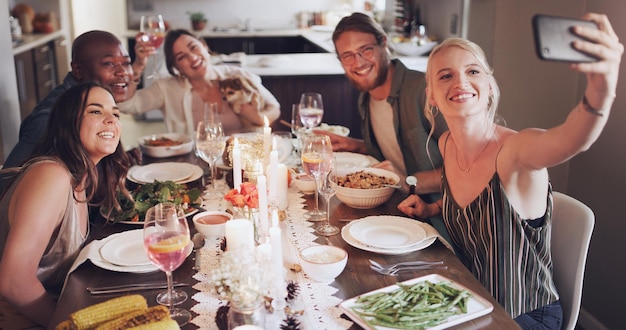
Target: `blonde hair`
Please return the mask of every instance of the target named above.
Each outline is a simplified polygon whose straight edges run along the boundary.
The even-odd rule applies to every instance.
[[[475,43],[466,39],[460,38],[450,38],[445,40],[434,48],[429,56],[425,75],[426,87],[430,86],[433,78],[431,70],[432,60],[439,52],[445,49],[453,47],[458,47],[471,53],[478,61],[479,66],[486,72],[490,80],[489,84],[491,89],[491,93],[487,111],[487,119],[491,122],[495,122],[497,108],[500,98],[500,91],[494,76],[493,74],[493,70],[490,66],[482,49]],[[429,103],[429,99],[427,94],[424,110],[425,116],[431,124],[431,131],[430,136],[434,132],[435,124],[434,118],[437,114],[436,108]]]

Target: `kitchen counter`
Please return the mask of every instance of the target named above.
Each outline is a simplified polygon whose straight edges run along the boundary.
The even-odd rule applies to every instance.
[[[13,47],[12,51],[14,56],[20,54],[47,43],[58,38],[65,38],[65,34],[60,30],[58,30],[53,32],[45,34],[38,33],[28,34],[22,34],[22,41]]]

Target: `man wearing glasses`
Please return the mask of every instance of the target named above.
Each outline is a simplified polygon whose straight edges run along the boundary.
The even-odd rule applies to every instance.
[[[381,161],[377,166],[396,172],[412,187],[405,185],[403,190],[417,193],[425,200],[433,201],[440,197],[442,159],[437,144],[438,137],[448,128],[441,116],[437,116],[434,134],[429,138],[431,128],[423,113],[425,80],[423,73],[408,69],[399,59],[392,59],[387,46],[387,37],[381,26],[370,17],[361,13],[354,13],[340,20],[334,31],[332,38],[339,59],[347,77],[359,91],[358,108],[361,118],[363,140],[330,134],[334,150],[356,152],[370,155]],[[431,219],[434,226],[443,234],[445,229],[439,219]]]

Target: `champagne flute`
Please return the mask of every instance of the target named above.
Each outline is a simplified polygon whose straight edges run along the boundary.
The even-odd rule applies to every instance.
[[[325,220],[325,212],[319,210],[317,182],[323,173],[324,170],[328,168],[328,164],[331,160],[332,154],[332,145],[329,137],[325,135],[312,134],[305,137],[303,141],[302,156],[301,155],[302,166],[306,173],[312,176],[316,180],[315,199],[315,209],[306,213],[309,218],[308,220],[312,222],[323,221]]]
[[[147,79],[158,78],[158,70],[160,69],[161,63],[159,53],[159,49],[164,41],[165,33],[165,23],[162,15],[143,15],[140,20],[140,31],[141,33],[139,37],[142,42],[150,43],[154,47],[157,52],[154,56],[153,66],[154,70],[153,74],[149,75]]]
[[[144,245],[147,254],[151,262],[161,270],[165,272],[167,279],[167,291],[157,295],[157,302],[162,305],[168,306],[171,318],[177,321],[180,327],[186,324],[192,319],[189,311],[179,308],[175,308],[174,306],[183,302],[188,298],[187,294],[183,291],[173,290],[172,271],[178,268],[184,261],[191,249],[190,236],[187,220],[184,216],[180,214],[174,203],[161,203],[147,210],[144,222],[143,233]]]
[[[219,199],[216,188],[217,172],[216,162],[223,154],[226,144],[226,138],[225,138],[221,122],[218,120],[212,120],[208,119],[199,121],[196,132],[196,145],[195,145],[197,154],[209,165],[211,173],[211,182],[209,188],[209,194],[208,199]]]
[[[321,171],[323,172],[319,177],[317,183],[317,187],[320,194],[324,197],[326,204],[326,223],[316,228],[315,232],[320,235],[327,236],[335,235],[339,233],[339,228],[330,224],[330,201],[337,191],[338,181],[337,183],[338,176],[336,171],[334,158],[331,158],[330,162],[324,164],[326,168]]]
[[[303,93],[301,96],[299,104],[300,104],[299,111],[302,124],[309,129],[317,126],[321,123],[324,111],[323,103],[322,99],[322,95],[318,93]]]

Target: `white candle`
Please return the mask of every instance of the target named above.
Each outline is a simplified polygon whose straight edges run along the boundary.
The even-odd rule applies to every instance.
[[[268,203],[266,183],[266,179],[265,175],[259,175],[257,178],[257,183],[258,197],[260,217],[259,225],[260,225],[259,231],[260,237],[264,237],[267,233],[267,229],[269,228],[268,211]]]
[[[252,250],[254,246],[254,230],[252,222],[246,219],[233,219],[226,222],[225,229],[225,233],[227,250],[231,251],[239,249]]]
[[[269,193],[271,201],[276,201],[278,197],[278,184],[277,180],[278,176],[278,153],[276,149],[275,149],[270,152],[270,165],[269,174],[270,186]]]
[[[278,225],[278,214],[275,208],[272,213],[272,226],[269,230],[270,236],[270,240],[272,248],[272,261],[277,272],[282,279],[283,270],[282,243],[282,235],[280,227]]]
[[[237,138],[234,139],[232,156],[233,160],[233,187],[239,191],[240,191],[240,187],[242,182],[241,163],[241,152]]]
[[[278,174],[274,177],[277,178],[271,181],[276,183],[276,194],[275,198],[276,198],[278,205],[279,210],[286,210],[288,206],[288,169],[285,164],[279,163],[277,166],[277,171],[275,172]]]
[[[269,127],[269,122],[268,117],[264,116],[263,138],[264,144],[264,152],[265,158],[268,155],[272,147],[272,136],[271,132],[272,132],[270,125]],[[267,161],[267,158],[264,160]],[[264,164],[267,165],[267,163]]]

